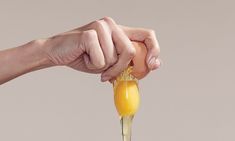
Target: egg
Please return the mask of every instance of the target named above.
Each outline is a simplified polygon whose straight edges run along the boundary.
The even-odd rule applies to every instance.
[[[138,85],[138,81],[134,78],[141,79],[146,76],[149,72],[146,62],[147,49],[145,45],[146,44],[144,44],[140,42],[133,42],[133,46],[135,47],[136,53],[136,54],[132,60],[129,67],[120,74],[116,79],[113,84],[114,84],[114,99],[116,108],[118,112],[121,117],[126,116],[133,116],[137,111],[139,106],[140,100]],[[134,76],[135,78],[132,77]]]
[[[140,42],[132,42],[133,46],[135,47],[136,53],[135,57],[132,60],[131,64],[133,67],[132,73],[130,73],[138,79],[141,79],[146,76],[149,72],[149,71],[148,67],[146,63],[147,49],[144,43]]]

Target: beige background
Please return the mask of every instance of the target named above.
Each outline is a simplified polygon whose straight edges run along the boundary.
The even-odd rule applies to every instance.
[[[45,37],[71,29],[107,15],[113,17],[118,23],[126,25],[152,28],[156,31],[161,47],[161,57],[164,63],[161,69],[140,81],[140,86],[142,98],[141,108],[135,118],[133,128],[133,141],[235,141],[235,92],[234,88],[235,80],[234,54],[235,50],[234,42],[235,36],[235,9],[233,0],[146,0],[139,1],[135,0],[50,0],[40,0],[36,1],[30,0],[0,0],[0,35],[1,39],[0,50],[20,45],[37,38]],[[111,84],[101,83],[98,75],[86,74],[62,67],[57,67],[31,73],[16,79],[0,87],[0,141],[121,141],[119,120],[113,104],[113,96]]]

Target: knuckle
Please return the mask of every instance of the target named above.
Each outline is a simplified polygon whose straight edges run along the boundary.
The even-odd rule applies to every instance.
[[[105,62],[100,60],[101,61],[99,61],[95,64],[97,69],[101,69],[105,67],[106,66]]]
[[[105,22],[115,24],[115,20],[113,18],[106,16],[102,19],[105,21]]]
[[[128,57],[133,58],[136,54],[136,50],[132,47],[133,48],[128,48],[128,50],[126,50],[126,55],[127,53]]]
[[[160,52],[160,47],[158,42],[156,38],[155,37],[156,43],[155,47],[157,54],[158,56]]]
[[[148,35],[151,36],[155,36],[155,31],[152,29],[148,29],[147,32]]]
[[[96,28],[102,28],[103,26],[102,22],[99,20],[93,22],[93,26]]]
[[[38,40],[34,40],[29,43],[34,44],[35,44],[40,46],[44,44],[47,40],[45,39],[36,39]]]
[[[156,35],[154,30],[150,29],[148,29],[147,32],[147,36],[145,40],[145,43],[146,45],[151,47],[153,52],[154,52],[154,54],[158,55],[160,52],[160,48]]]
[[[156,49],[157,51],[158,56],[160,53],[160,49],[159,45],[157,45]]]
[[[159,57],[160,51],[157,49],[156,48],[153,52],[153,57],[154,55],[157,59]]]
[[[84,36],[82,37],[88,40],[91,40],[96,38],[97,36],[97,32],[94,30],[86,30],[88,31],[84,31],[82,35]]]
[[[108,67],[113,65],[117,62],[117,58],[113,57],[108,59],[107,58],[106,65]]]
[[[97,44],[96,41],[97,43],[98,37],[97,32],[95,30],[91,29],[92,30],[83,31],[81,36],[77,38],[80,38],[79,45],[83,51],[86,51],[91,49],[89,48]]]
[[[157,45],[156,47],[152,48],[152,51],[151,49],[153,56],[155,56],[157,59],[160,53],[160,49]]]

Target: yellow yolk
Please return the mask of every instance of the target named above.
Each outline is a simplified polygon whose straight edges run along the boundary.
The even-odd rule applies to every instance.
[[[114,99],[116,108],[120,116],[130,116],[135,114],[138,109],[139,105],[140,98],[139,96],[139,92],[137,82],[136,80],[121,80],[116,82],[116,85],[114,89]]]

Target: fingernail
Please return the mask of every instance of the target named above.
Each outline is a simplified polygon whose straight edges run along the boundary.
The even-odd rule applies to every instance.
[[[101,79],[102,82],[104,82],[112,78],[109,76],[102,76]]]
[[[157,59],[152,67],[152,70],[158,69],[161,65],[161,61],[158,59]]]
[[[161,62],[158,58],[155,63],[158,67],[159,66],[161,65]]]
[[[148,65],[149,69],[152,69],[156,63],[156,59],[157,58],[153,57],[149,60]]]

